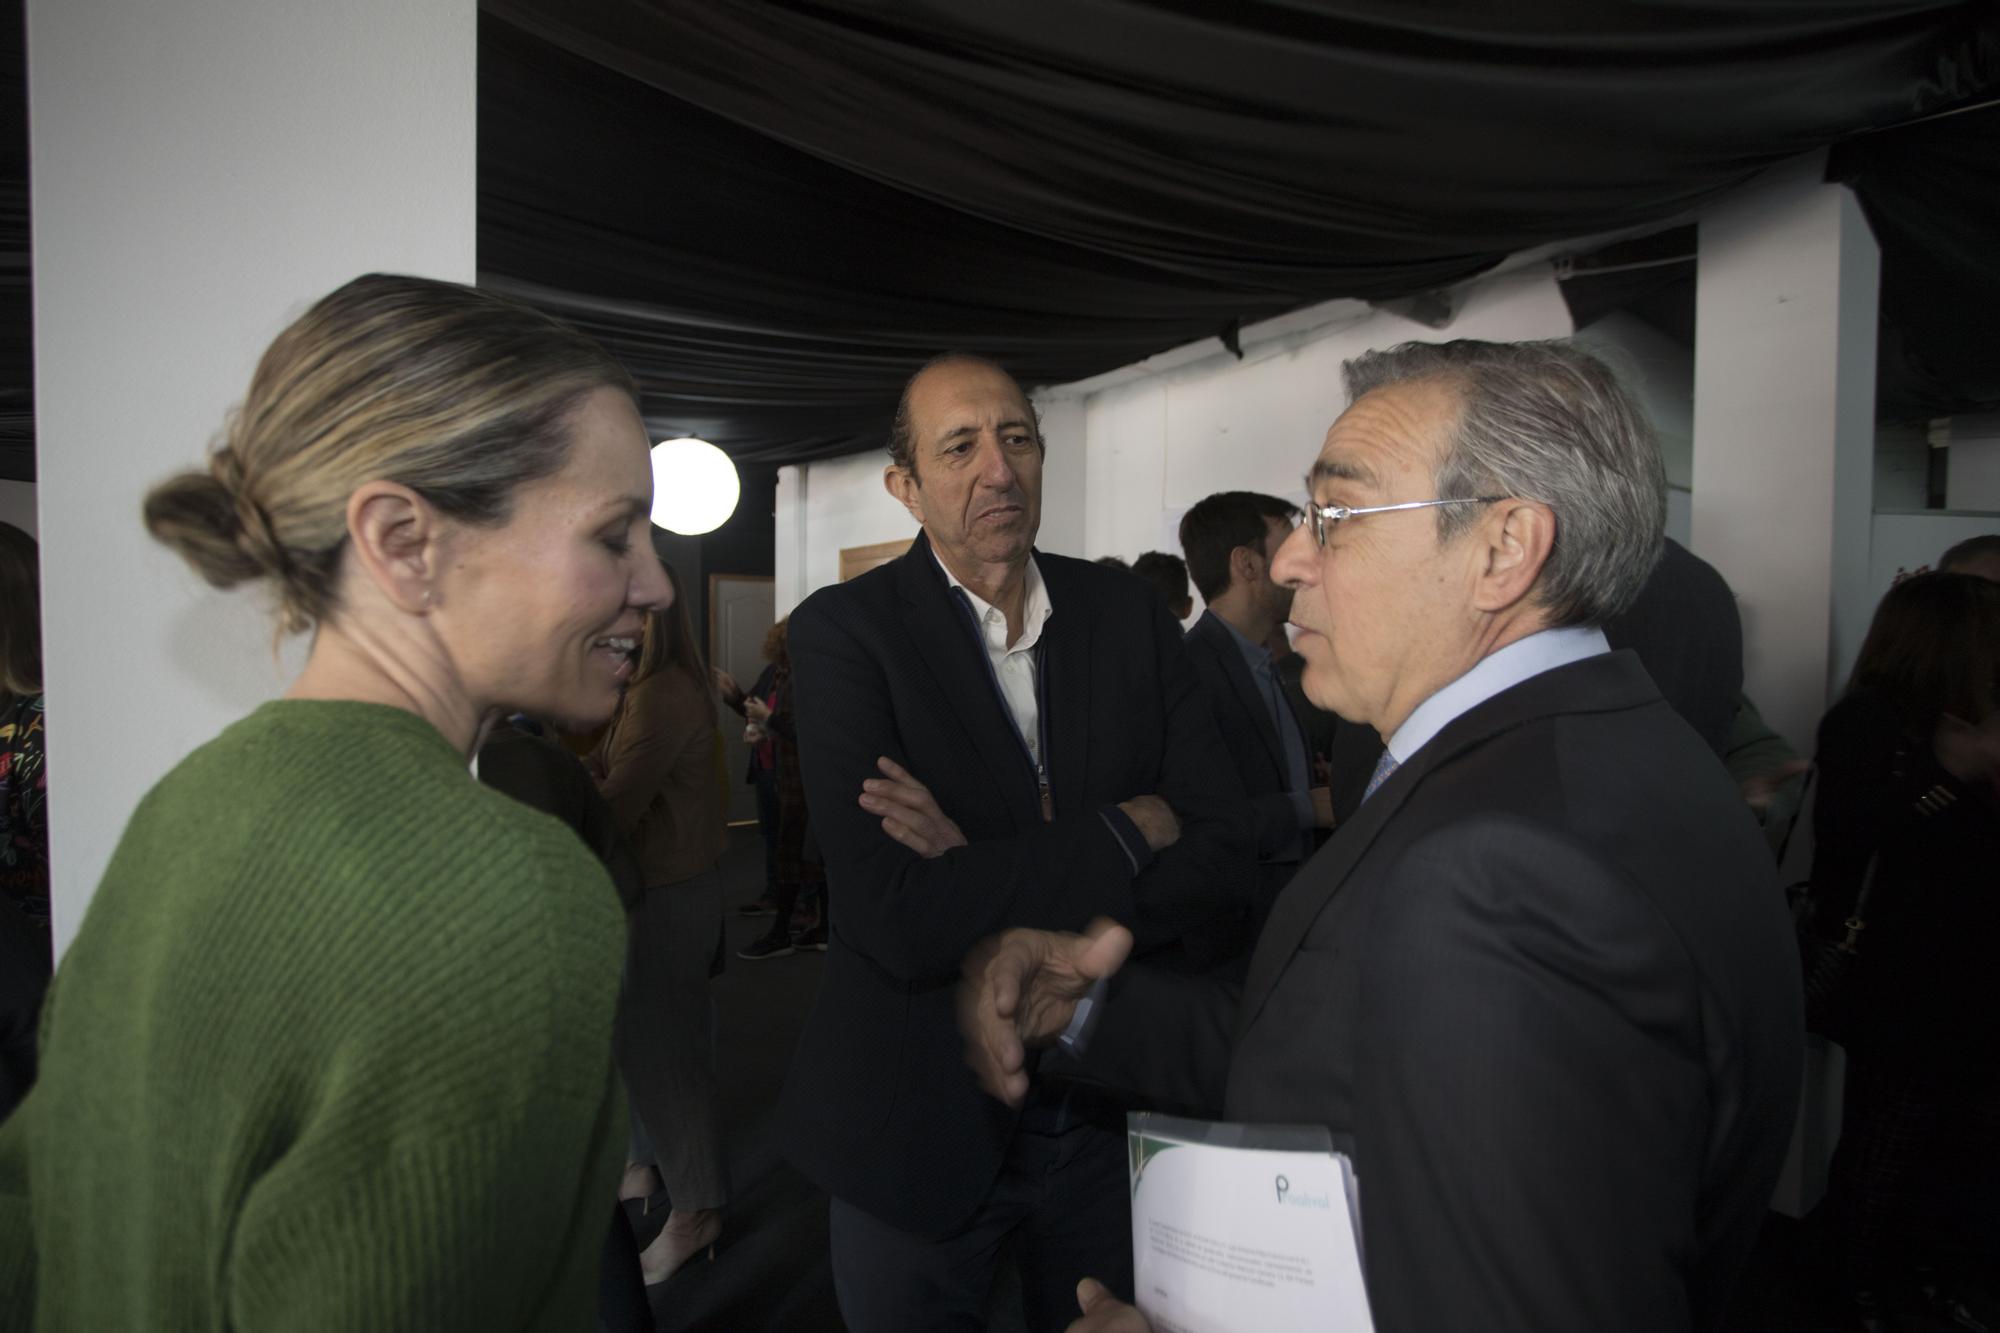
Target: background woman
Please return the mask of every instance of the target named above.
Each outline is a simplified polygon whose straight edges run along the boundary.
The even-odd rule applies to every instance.
[[[151,790],[131,818],[51,992],[39,1082],[0,1134],[0,1324],[41,1329],[431,1330],[574,1329],[588,1324],[624,1125],[609,1048],[624,923],[604,870],[564,826],[472,780],[466,764],[489,717],[515,710],[589,726],[612,712],[643,617],[671,596],[648,541],[649,447],[626,374],[588,339],[522,304],[455,284],[377,275],[357,279],[319,302],[274,341],[209,468],[165,481],[146,500],[148,527],[217,587],[267,582],[287,629],[314,631],[308,663],[289,690],[196,751]]]
[[[1966,1314],[1939,1264],[1957,1246],[1990,1255],[1964,1233],[1966,1206],[1994,1197],[1994,1147],[2000,1132],[2000,984],[1991,962],[2000,931],[2000,698],[2000,585],[1963,575],[1925,573],[1906,579],[1886,593],[1863,643],[1849,690],[1819,725],[1813,883],[1821,932],[1839,937],[1874,866],[1852,978],[1851,1021],[1841,1037],[1848,1053],[1846,1109],[1833,1180],[1844,1232],[1839,1263],[1862,1328],[1892,1329],[1898,1307],[1917,1302],[1954,1320]]]
[[[674,605],[647,618],[635,671],[596,760],[604,794],[640,868],[646,890],[630,917],[625,986],[619,1009],[618,1059],[633,1097],[635,1126],[624,1194],[649,1193],[655,1168],[673,1205],[665,1226],[640,1257],[648,1283],[662,1282],[698,1251],[710,1250],[719,1235],[726,1187],[717,1101],[710,978],[722,955],[722,882],[716,868],[728,843],[714,685],[698,650],[675,574]]]
[[[6,1118],[34,1081],[38,1017],[51,966],[44,715],[41,665],[38,546],[32,537],[12,524],[0,523],[0,1119]]]
[[[46,935],[50,919],[46,808],[45,741],[40,628],[38,547],[33,537],[12,524],[0,523],[0,890]]]
[[[737,951],[738,957],[754,962],[792,955],[802,949],[826,950],[829,926],[824,873],[811,832],[797,741],[795,698],[788,647],[787,621],[780,620],[765,641],[774,667],[770,703],[762,708],[753,701],[747,704],[747,715],[760,741],[771,745],[775,762],[778,827],[773,855],[775,863],[772,927],[762,936]],[[794,909],[802,898],[812,900],[815,916],[794,929]]]
[[[765,877],[760,897],[737,908],[745,916],[771,915],[775,912],[780,822],[777,764],[773,742],[761,729],[775,700],[777,661],[783,650],[785,622],[780,620],[768,628],[760,650],[765,664],[747,691],[731,675],[717,667],[714,675],[723,702],[749,723],[745,735],[750,750],[745,781],[755,788],[759,826],[765,849]]]

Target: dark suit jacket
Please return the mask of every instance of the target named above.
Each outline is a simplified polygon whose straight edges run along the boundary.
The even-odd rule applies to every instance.
[[[1312,704],[1303,690],[1304,659],[1294,651],[1279,662],[1278,672],[1294,711],[1306,726],[1310,754],[1315,763],[1323,761],[1327,767],[1327,780],[1336,827],[1350,818],[1358,807],[1384,747],[1381,738],[1369,725],[1352,723]]]
[[[1313,849],[1322,841],[1319,830],[1300,827],[1294,802],[1286,787],[1288,774],[1282,742],[1262,692],[1247,665],[1231,629],[1207,609],[1186,632],[1185,643],[1255,818],[1253,834],[1261,872],[1261,897],[1246,925],[1242,946],[1247,949],[1272,899],[1297,869],[1302,838],[1310,835]],[[1306,752],[1309,782],[1313,751],[1308,728],[1280,683],[1287,702],[1286,723],[1295,729]]]
[[[535,809],[551,814],[575,830],[580,840],[604,864],[627,911],[637,905],[646,887],[640,868],[617,830],[610,808],[581,762],[566,748],[546,736],[526,731],[505,719],[496,725],[479,750],[478,776],[482,782]]]
[[[1611,647],[1637,652],[1667,702],[1679,712],[1718,755],[1724,754],[1743,686],[1743,642],[1740,616],[1733,593],[1718,571],[1676,541],[1666,539],[1660,559],[1631,608],[1603,626]]]
[[[1790,1135],[1803,1054],[1800,984],[1788,917],[1754,821],[1704,743],[1667,705],[1632,654],[1616,653],[1545,672],[1460,716],[1398,770],[1279,897],[1239,998],[1213,982],[1137,969],[1114,985],[1085,1064],[1107,1081],[1238,1121],[1325,1124],[1354,1145],[1371,1305],[1382,1333],[1467,1329],[1552,1333],[1708,1329],[1754,1241]]]
[[[1053,613],[1043,628],[1042,677],[1055,820],[1043,820],[1035,778],[970,622],[921,535],[906,555],[853,581],[817,591],[792,616],[789,628],[805,789],[827,868],[832,931],[823,982],[789,1075],[780,1113],[789,1157],[828,1192],[910,1232],[942,1236],[967,1220],[989,1193],[1017,1116],[981,1093],[963,1060],[953,991],[963,959],[981,939],[1013,925],[1077,930],[1099,914],[1138,924],[1143,948],[1167,951],[1217,918],[1241,912],[1255,875],[1233,778],[1174,621],[1130,574],[1037,552]],[[888,837],[856,800],[885,754],[925,782],[970,843],[927,861]],[[1166,798],[1182,820],[1182,838],[1135,878],[1129,855],[1099,811],[1108,804],[1151,792]]]

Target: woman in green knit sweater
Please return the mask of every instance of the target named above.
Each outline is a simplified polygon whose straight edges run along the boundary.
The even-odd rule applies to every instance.
[[[314,633],[307,664],[289,691],[199,748],[149,792],[131,818],[45,1005],[40,1082],[0,1133],[0,1328],[67,1330],[584,1330],[591,1324],[596,1268],[626,1135],[609,1042],[624,938],[619,905],[601,867],[564,826],[472,781],[466,765],[489,718],[514,710],[590,726],[613,712],[644,615],[671,598],[647,534],[651,484],[647,439],[627,375],[583,335],[512,300],[452,284],[374,274],[326,296],[273,343],[207,469],[167,480],[147,498],[148,527],[215,586],[268,582],[286,629]]]

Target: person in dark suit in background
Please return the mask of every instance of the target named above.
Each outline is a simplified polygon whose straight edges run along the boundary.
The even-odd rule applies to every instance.
[[[1241,952],[1246,953],[1277,893],[1318,846],[1334,822],[1329,788],[1316,779],[1306,724],[1287,697],[1268,641],[1281,632],[1290,612],[1293,591],[1272,579],[1272,558],[1294,528],[1298,506],[1276,497],[1248,492],[1225,492],[1205,497],[1185,513],[1178,529],[1189,572],[1206,605],[1185,639],[1239,777],[1255,812],[1255,839],[1261,874],[1259,899],[1246,919]]]
[[[1606,623],[1604,631],[1610,647],[1635,651],[1667,701],[1720,757],[1728,751],[1733,724],[1743,700],[1743,642],[1740,616],[1733,593],[1718,570],[1675,540],[1665,539],[1659,559],[1632,605]]]
[[[1759,1231],[1792,1128],[1803,1054],[1801,982],[1789,918],[1754,821],[1710,749],[1666,703],[1634,654],[1609,651],[1599,627],[1637,597],[1663,540],[1664,478],[1648,424],[1605,366],[1569,344],[1452,342],[1367,353],[1345,367],[1351,405],[1332,426],[1311,472],[1307,520],[1278,552],[1277,577],[1296,588],[1292,618],[1315,702],[1375,727],[1388,741],[1371,795],[1279,897],[1242,986],[1119,966],[1125,931],[1107,923],[1084,935],[1010,931],[969,959],[962,1011],[983,1082],[1006,1099],[1020,1096],[1028,1047],[1070,1026],[1076,1001],[1112,972],[1082,1063],[1108,1082],[1241,1122],[1324,1124],[1353,1146],[1370,1305],[1381,1333],[1477,1328],[1505,1333],[1675,1333],[1712,1327]],[[1087,1286],[1080,1330],[1144,1328],[1138,1312]]]
[[[809,597],[790,618],[801,758],[834,908],[823,983],[786,1083],[781,1115],[789,1157],[831,1196],[831,1259],[843,1318],[857,1332],[980,1328],[1003,1239],[1013,1238],[1029,1329],[1059,1328],[1073,1310],[1077,1279],[1102,1266],[1129,1295],[1129,1230],[1122,1113],[1036,1081],[1020,1110],[984,1098],[963,1060],[952,1005],[959,964],[978,939],[1012,925],[1074,930],[1106,911],[1135,923],[1142,949],[1163,957],[1200,957],[1210,923],[1239,915],[1251,892],[1255,861],[1240,830],[1242,798],[1174,621],[1123,572],[1036,551],[1044,444],[1031,406],[1015,381],[989,360],[956,354],[936,360],[911,379],[897,414],[885,484],[924,529],[903,558]]]
[[[1150,551],[1141,554],[1132,564],[1133,572],[1154,585],[1167,605],[1169,613],[1177,623],[1185,623],[1193,612],[1187,567],[1180,557],[1164,552]]]

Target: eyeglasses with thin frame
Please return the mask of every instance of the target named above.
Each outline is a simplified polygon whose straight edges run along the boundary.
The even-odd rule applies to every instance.
[[[1338,505],[1320,505],[1309,500],[1303,507],[1304,521],[1310,528],[1318,546],[1325,549],[1329,535],[1338,523],[1363,515],[1452,505],[1494,503],[1507,497],[1488,496],[1450,499],[1436,499],[1366,507],[1353,507]]]

